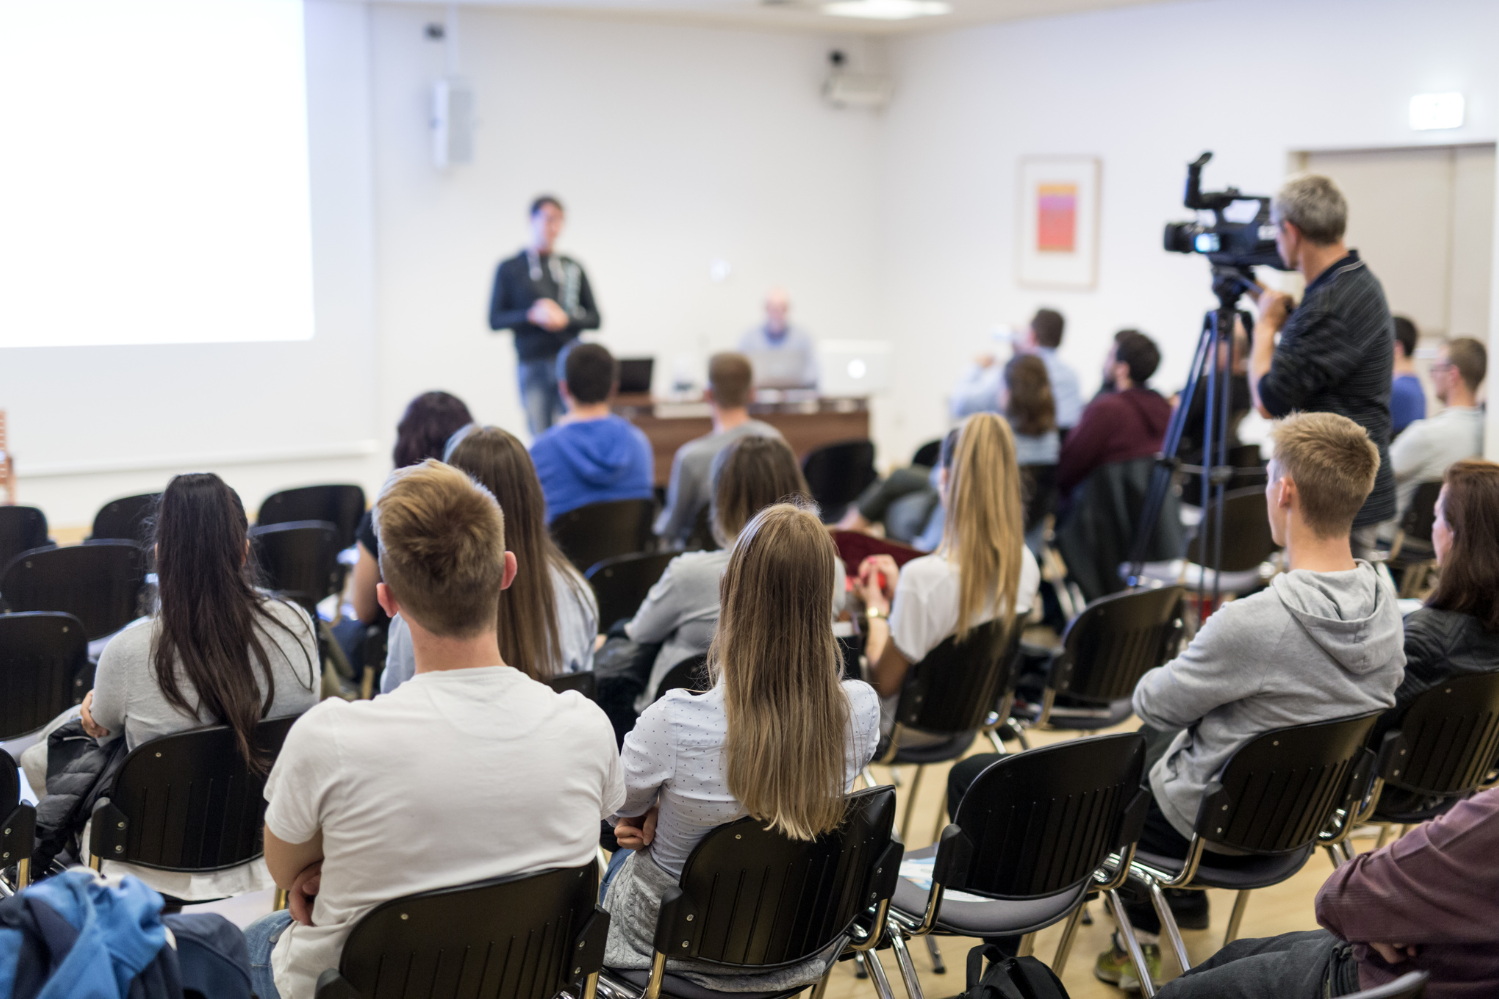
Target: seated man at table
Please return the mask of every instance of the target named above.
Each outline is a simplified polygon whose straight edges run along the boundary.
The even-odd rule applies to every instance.
[[[642,430],[611,412],[611,400],[618,388],[620,366],[607,349],[595,343],[574,343],[559,356],[559,386],[568,414],[557,424],[540,434],[531,445],[531,454],[546,502],[546,518],[549,523],[559,515],[588,504],[653,497],[654,463],[650,444]]]
[[[743,333],[739,351],[756,359],[759,365],[756,384],[768,388],[815,388],[818,382],[818,369],[812,339],[804,329],[791,325],[789,321],[790,298],[783,289],[773,289],[765,296],[765,322]]]
[[[665,505],[654,526],[655,533],[673,546],[680,547],[688,541],[700,515],[709,506],[710,492],[709,473],[715,457],[737,439],[749,435],[779,437],[779,432],[771,425],[751,418],[747,407],[753,396],[753,370],[749,359],[742,354],[725,352],[713,355],[709,362],[708,388],[704,395],[712,410],[713,432],[680,446],[675,455]]]

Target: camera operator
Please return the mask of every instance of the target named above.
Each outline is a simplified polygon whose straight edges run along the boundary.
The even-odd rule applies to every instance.
[[[1378,448],[1380,463],[1374,487],[1354,521],[1352,534],[1354,557],[1367,557],[1373,549],[1376,525],[1396,515],[1395,484],[1388,451],[1392,430],[1390,403],[1393,356],[1393,323],[1381,283],[1344,240],[1348,208],[1343,194],[1329,178],[1305,174],[1288,180],[1273,199],[1271,211],[1279,254],[1286,265],[1301,272],[1307,283],[1301,306],[1294,307],[1289,295],[1263,288],[1258,297],[1259,318],[1254,327],[1248,380],[1255,406],[1265,417],[1280,418],[1294,411],[1338,413],[1362,426]]]

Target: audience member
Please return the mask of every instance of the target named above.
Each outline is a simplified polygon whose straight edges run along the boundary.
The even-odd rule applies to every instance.
[[[650,968],[660,896],[675,885],[693,848],[714,827],[747,815],[793,839],[808,840],[837,828],[844,815],[844,796],[876,749],[879,709],[874,692],[863,681],[841,680],[841,657],[829,625],[834,591],[843,584],[831,538],[815,514],[789,504],[775,504],[753,516],[736,539],[722,580],[723,610],[708,659],[713,688],[700,695],[673,689],[648,708],[625,739],[622,755],[627,795],[614,832],[622,848],[611,858],[603,902],[612,917],[605,962],[611,968]],[[836,954],[739,980],[715,973],[715,966],[668,960],[667,970],[718,989],[790,990],[817,982]]]
[[[1021,355],[1011,359],[1005,366],[999,393],[1000,412],[1005,416],[1012,430],[1018,465],[1056,465],[1059,459],[1060,449],[1056,403],[1046,366],[1036,355]]]
[[[598,607],[592,589],[552,541],[544,523],[544,501],[531,459],[521,441],[501,428],[471,425],[452,437],[443,460],[466,473],[492,494],[501,508],[504,523],[506,550],[517,558],[515,581],[499,596],[497,630],[501,657],[506,663],[537,680],[591,669],[598,624]],[[415,657],[410,627],[399,616],[391,622],[386,665],[381,681],[381,691],[388,694],[415,674]]]
[[[110,640],[99,659],[92,689],[82,700],[82,728],[102,743],[123,737],[127,751],[155,738],[209,725],[227,725],[233,730],[240,755],[253,769],[264,773],[268,763],[254,747],[254,732],[260,720],[297,715],[312,707],[319,698],[320,663],[316,633],[305,610],[257,589],[246,514],[237,494],[214,473],[174,476],[163,493],[156,514],[153,543],[159,599],[157,612],[126,627]],[[133,874],[160,892],[189,902],[266,889],[272,884],[263,860],[209,873],[172,872],[105,860],[106,875]],[[45,730],[40,741],[21,755],[29,779],[38,793],[45,793],[47,743]]]
[[[760,367],[754,372],[756,385],[778,388],[814,388],[818,383],[818,366],[812,338],[805,330],[789,323],[789,296],[785,290],[776,288],[768,292],[764,303],[765,321],[742,334],[739,346],[740,352],[758,361]]]
[[[1044,363],[1054,403],[1056,425],[1064,434],[1075,426],[1084,408],[1076,372],[1056,354],[1062,340],[1065,322],[1061,314],[1049,308],[1039,309],[1015,345],[1016,354],[1034,354]],[[950,400],[953,419],[961,419],[974,413],[1004,411],[998,397],[1001,380],[1000,370],[993,355],[983,355],[977,358],[953,392]]]
[[[1398,436],[1412,422],[1425,418],[1426,411],[1425,393],[1415,368],[1414,357],[1419,335],[1418,330],[1413,321],[1404,316],[1393,316],[1394,341],[1393,377],[1390,404],[1393,436]]]
[[[397,426],[397,439],[392,453],[393,469],[399,469],[432,458],[440,457],[451,434],[474,421],[465,404],[455,396],[443,391],[429,391],[411,399]],[[352,574],[352,601],[358,621],[371,625],[384,618],[376,596],[376,586],[380,580],[377,543],[372,510],[365,513],[357,530],[358,558]]]
[[[547,523],[560,515],[581,506],[601,502],[653,498],[654,462],[650,443],[641,430],[612,412],[609,404],[619,385],[618,363],[604,346],[591,343],[578,343],[567,347],[557,359],[561,372],[560,389],[568,412],[561,422],[540,434],[531,445],[531,454],[545,498]]]
[[[1085,409],[1079,421],[1062,446],[1057,468],[1057,486],[1063,497],[1069,496],[1094,470],[1103,465],[1158,454],[1171,416],[1171,404],[1146,384],[1159,366],[1160,354],[1152,339],[1135,331],[1123,331],[1116,338],[1107,357],[1105,382],[1114,391],[1099,394]]]
[[[748,407],[753,397],[753,371],[749,358],[737,353],[718,353],[709,359],[707,399],[712,413],[713,432],[680,446],[675,455],[664,507],[655,522],[654,532],[669,544],[680,546],[688,542],[700,515],[710,504],[709,473],[714,458],[734,441],[746,435],[778,437],[780,433],[773,426],[751,418]]]
[[[1025,545],[1019,471],[1010,426],[995,414],[976,414],[965,421],[955,442],[950,436],[944,443],[939,483],[947,512],[941,544],[935,553],[912,560],[900,568],[888,555],[871,556],[860,567],[856,590],[868,613],[867,657],[874,685],[881,698],[882,734],[893,730],[894,712],[908,669],[951,635],[963,640],[973,628],[996,618],[1007,619],[1030,610],[1041,578],[1036,561]],[[908,746],[925,738],[916,732],[901,737]]]
[[[1499,790],[1488,790],[1456,805],[1448,813],[1423,824],[1382,849],[1358,856],[1333,871],[1316,896],[1316,918],[1325,929],[1283,934],[1274,938],[1237,940],[1159,991],[1160,999],[1324,999],[1382,987],[1411,971],[1427,972],[1426,999],[1485,999],[1499,993],[1499,864]]]
[[[925,552],[933,551],[939,542],[944,518],[938,486],[940,460],[937,465],[914,464],[892,470],[891,474],[867,487],[837,526],[841,530],[868,531],[876,524],[882,524],[885,538],[909,544]],[[958,431],[954,429],[947,435],[955,440]]]
[[[254,991],[263,999],[312,999],[320,973],[339,964],[342,945],[353,925],[377,904],[408,894],[508,875],[589,865],[595,861],[600,822],[624,803],[623,779],[610,725],[600,709],[576,692],[558,694],[502,661],[494,611],[517,569],[515,555],[506,551],[502,515],[492,496],[456,468],[430,461],[396,472],[377,500],[382,606],[410,626],[417,675],[391,693],[369,701],[325,700],[295,723],[266,784],[265,859],[278,885],[291,891],[291,909],[270,913],[246,929]]]
[[[1356,252],[1343,243],[1349,206],[1333,180],[1315,175],[1301,175],[1288,180],[1273,199],[1270,213],[1282,262],[1300,272],[1307,281],[1302,303],[1293,310],[1290,296],[1266,288],[1258,298],[1259,317],[1254,327],[1249,374],[1251,393],[1262,416],[1279,418],[1294,412],[1331,412],[1346,416],[1365,428],[1381,455],[1375,485],[1354,523],[1353,551],[1361,558],[1372,552],[1377,526],[1395,515],[1395,484],[1389,456],[1393,356],[1393,325],[1382,286]]]
[[[1396,483],[1398,515],[1402,516],[1421,482],[1440,480],[1446,468],[1457,460],[1483,455],[1485,413],[1477,404],[1477,392],[1486,375],[1486,350],[1483,344],[1473,338],[1459,338],[1444,344],[1430,370],[1430,376],[1437,398],[1445,407],[1431,418],[1413,421],[1388,451]]]

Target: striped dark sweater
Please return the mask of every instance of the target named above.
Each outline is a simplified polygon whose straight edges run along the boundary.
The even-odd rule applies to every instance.
[[[1287,318],[1269,370],[1259,383],[1260,400],[1273,417],[1282,417],[1294,411],[1338,413],[1363,426],[1379,449],[1380,465],[1373,490],[1353,523],[1357,528],[1392,519],[1396,512],[1395,483],[1388,450],[1392,432],[1390,403],[1393,359],[1393,322],[1381,284],[1354,250],[1348,254],[1317,277],[1307,288],[1301,304]]]

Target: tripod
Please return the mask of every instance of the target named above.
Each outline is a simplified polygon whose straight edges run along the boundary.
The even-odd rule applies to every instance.
[[[1233,326],[1239,298],[1257,286],[1245,269],[1213,265],[1213,288],[1219,307],[1206,313],[1183,397],[1169,423],[1132,544],[1128,585],[1139,585],[1147,554],[1174,472],[1181,466],[1177,454],[1200,380],[1206,379],[1201,464],[1201,503],[1205,519],[1198,530],[1211,533],[1211,555],[1205,534],[1199,534],[1199,552],[1203,559],[1203,570],[1198,579],[1199,607],[1217,606],[1220,593],[1225,488],[1235,471],[1227,462],[1231,363],[1220,366],[1217,360],[1219,343],[1228,343],[1231,362]],[[1208,568],[1212,568],[1211,604],[1206,604]]]

